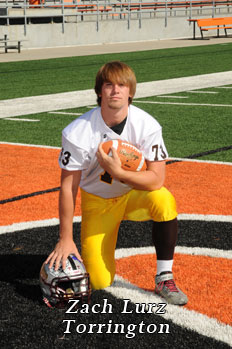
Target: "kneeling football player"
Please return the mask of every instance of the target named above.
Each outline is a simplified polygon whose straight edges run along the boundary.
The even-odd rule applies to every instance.
[[[60,228],[60,239],[47,260],[50,266],[58,269],[61,261],[64,268],[68,255],[73,254],[83,261],[90,278],[92,289],[102,289],[112,284],[115,273],[115,261],[114,256],[119,226],[122,220],[140,221],[153,220],[152,236],[157,255],[157,270],[155,278],[155,292],[165,299],[167,303],[182,305],[187,303],[187,297],[176,285],[173,278],[172,269],[174,253],[177,237],[177,216],[175,199],[169,191],[163,186],[165,178],[165,160],[168,155],[162,136],[162,129],[160,125],[154,118],[144,111],[132,105],[132,101],[136,90],[136,76],[130,67],[118,61],[114,61],[106,64],[99,70],[96,77],[95,90],[97,97],[98,107],[91,110],[75,120],[64,129],[62,135],[62,148],[59,163],[62,170],[61,177],[61,186],[59,202]],[[147,167],[146,171],[128,171],[122,168],[120,158],[113,147],[111,157],[102,150],[102,142],[116,139],[125,141],[137,147],[144,155]],[[81,257],[73,240],[73,218],[78,187],[80,187],[82,216],[81,231]]]

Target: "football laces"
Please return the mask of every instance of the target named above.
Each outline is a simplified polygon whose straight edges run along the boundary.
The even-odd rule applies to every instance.
[[[138,152],[138,148],[137,148],[134,146],[130,144],[122,142],[122,145],[126,147],[130,148],[137,152]]]

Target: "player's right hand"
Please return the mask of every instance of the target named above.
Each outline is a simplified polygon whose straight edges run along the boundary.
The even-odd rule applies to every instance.
[[[100,143],[97,153],[96,152],[97,159],[101,167],[107,172],[114,178],[120,179],[120,174],[124,171],[121,166],[121,161],[119,157],[115,148],[113,147],[111,147],[112,156],[107,155],[104,151],[102,147],[102,143]]]
[[[53,265],[55,270],[58,270],[61,262],[62,264],[63,271],[64,270],[66,266],[66,262],[67,258],[70,254],[74,254],[80,261],[83,261],[73,240],[71,239],[60,239],[54,249],[49,255],[45,262],[45,263],[49,263],[49,268],[52,268]]]

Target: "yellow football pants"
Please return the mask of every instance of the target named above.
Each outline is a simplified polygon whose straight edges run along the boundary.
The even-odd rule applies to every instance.
[[[118,229],[122,220],[140,221],[153,220],[159,222],[173,220],[177,216],[175,199],[169,191],[164,186],[161,189],[153,191],[132,190],[128,193],[120,197],[106,199],[93,195],[81,190],[82,221],[81,228],[81,238],[82,256],[86,269],[90,276],[90,279],[93,289],[101,289],[111,285],[114,279],[115,271],[115,260],[114,256],[117,239]]]

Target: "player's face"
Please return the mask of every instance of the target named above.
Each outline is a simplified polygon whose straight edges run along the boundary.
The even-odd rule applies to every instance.
[[[116,84],[109,82],[105,82],[102,87],[101,96],[101,107],[103,108],[107,107],[111,109],[120,109],[124,107],[128,107],[128,100],[130,96],[129,86],[123,85],[125,84],[119,84],[121,83]]]

